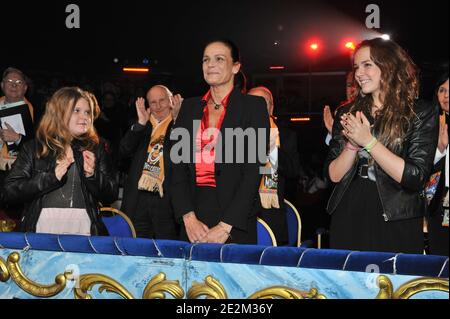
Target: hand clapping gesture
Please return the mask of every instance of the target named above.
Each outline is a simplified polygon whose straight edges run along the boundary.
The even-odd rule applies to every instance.
[[[138,123],[141,125],[145,126],[149,120],[150,118],[150,109],[146,109],[145,106],[145,99],[143,98],[138,98],[136,101],[136,107],[138,118]]]
[[[342,115],[341,119],[341,123],[344,129],[343,132],[344,136],[355,146],[364,147],[370,143],[373,137],[370,131],[370,123],[362,111],[358,111],[355,116],[349,113]]]
[[[95,160],[96,162],[95,154],[89,151],[83,151],[84,167],[83,166],[85,176],[88,178],[93,176],[95,171]]]
[[[58,180],[61,181],[63,177],[64,177],[72,163],[74,162],[74,158],[72,149],[69,145],[66,149],[64,157],[60,160],[57,160],[55,170],[55,174]]]

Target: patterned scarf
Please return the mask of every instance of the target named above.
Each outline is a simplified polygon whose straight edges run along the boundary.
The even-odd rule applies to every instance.
[[[277,170],[272,165],[278,165],[278,150],[280,146],[280,142],[279,131],[272,117],[270,117],[270,123],[271,127],[270,132],[270,144],[272,147],[269,152],[269,159],[266,164],[265,168],[268,173],[263,175],[260,183],[259,194],[261,202],[263,208],[267,209],[274,208],[280,208],[277,191],[278,189],[278,174]]]
[[[163,196],[164,169],[163,146],[167,130],[173,118],[170,114],[166,119],[158,123],[157,119],[152,114],[150,119],[153,129],[147,152],[147,159],[145,163],[141,177],[138,184],[138,189],[151,192],[158,192],[162,199]]]

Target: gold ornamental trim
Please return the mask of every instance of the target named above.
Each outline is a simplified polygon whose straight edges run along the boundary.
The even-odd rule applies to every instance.
[[[326,299],[326,296],[318,293],[318,291],[316,288],[312,288],[309,292],[302,291],[292,288],[281,286],[273,286],[275,287],[270,287],[259,291],[250,296],[248,299]]]
[[[151,279],[151,280],[147,285],[144,291],[142,298],[145,299],[166,299],[166,293],[170,294],[176,299],[181,299],[184,297],[185,293],[180,284],[178,280],[172,281],[166,280],[166,275],[163,273],[159,273]]]
[[[8,270],[7,267],[6,261],[1,257],[0,258],[0,281],[2,282],[6,282],[10,279],[10,275]]]
[[[394,292],[392,283],[388,277],[383,275],[378,277],[377,281],[380,289],[377,299],[409,299],[416,294],[428,291],[436,291],[449,292],[449,279],[432,278],[426,277],[412,280],[402,285]]]
[[[16,227],[16,223],[12,220],[0,220],[0,232],[12,232],[15,228]]]
[[[19,264],[20,260],[20,255],[16,252],[10,254],[7,260],[7,267],[9,271],[11,277],[14,282],[23,290],[29,294],[36,297],[45,298],[49,298],[58,295],[66,286],[67,279],[71,276],[72,272],[66,272],[62,274],[57,275],[55,279],[55,284],[49,285],[44,285],[33,281],[23,274],[22,270]]]
[[[110,293],[114,293],[120,296],[124,299],[134,299],[133,295],[123,286],[115,280],[107,276],[100,274],[88,274],[79,276],[78,288],[74,288],[74,295],[75,299],[92,299],[92,297],[89,293],[95,285],[100,285],[97,292],[102,293],[105,291]]]
[[[228,299],[228,297],[225,289],[221,283],[218,280],[211,276],[207,276],[205,279],[204,284],[194,282],[191,288],[189,289],[187,297],[189,299],[197,299],[202,296],[204,296],[208,299]]]

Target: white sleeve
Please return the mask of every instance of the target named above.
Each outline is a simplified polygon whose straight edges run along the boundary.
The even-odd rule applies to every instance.
[[[438,147],[436,150],[436,152],[434,161],[434,165],[436,165],[447,153],[448,146],[446,150],[444,150],[444,153],[441,153]]]
[[[330,146],[328,145],[330,145],[331,138],[332,140],[332,135],[328,133],[325,140],[326,145]]]

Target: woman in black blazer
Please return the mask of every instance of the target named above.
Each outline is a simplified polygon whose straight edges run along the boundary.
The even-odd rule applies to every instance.
[[[270,125],[268,113],[263,98],[243,95],[234,86],[234,79],[241,67],[238,49],[233,43],[227,40],[212,41],[205,47],[203,61],[203,72],[210,89],[203,97],[192,98],[184,101],[171,137],[173,144],[171,152],[171,159],[173,163],[172,188],[173,193],[172,202],[177,217],[182,224],[180,238],[195,243],[229,243],[256,244],[256,212],[255,208],[259,184],[261,178],[260,171],[266,160],[267,149]]]

